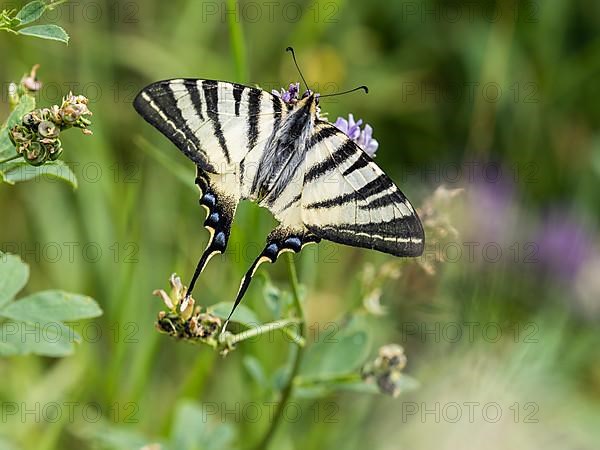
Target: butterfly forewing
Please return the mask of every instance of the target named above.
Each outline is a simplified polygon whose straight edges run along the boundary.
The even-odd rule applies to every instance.
[[[249,153],[260,148],[279,126],[284,111],[283,102],[277,97],[259,89],[238,84],[211,80],[175,79],[155,83],[145,88],[135,99],[134,106],[141,116],[168,137],[178,148],[204,170],[214,173],[224,173],[234,171]]]

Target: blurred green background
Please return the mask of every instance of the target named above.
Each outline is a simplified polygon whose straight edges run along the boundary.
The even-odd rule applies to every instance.
[[[135,448],[166,440],[180,427],[184,433],[210,435],[208,442],[175,445],[180,449],[251,448],[268,428],[268,403],[277,400],[277,392],[258,383],[247,368],[257,362],[271,381],[286,363],[290,345],[278,334],[244,344],[224,360],[206,347],[187,345],[156,333],[153,323],[162,304],[150,295],[175,271],[187,282],[207,239],[194,185],[194,166],[135,113],[130,103],[141,88],[155,80],[178,77],[223,79],[277,89],[299,78],[284,47],[293,44],[308,82],[324,94],[366,83],[370,95],[352,94],[320,103],[331,120],[351,113],[371,124],[380,145],[376,160],[429,220],[428,249],[422,258],[401,263],[390,256],[324,242],[296,258],[306,297],[312,339],[322,339],[332,321],[368,302],[367,318],[374,333],[372,355],[380,345],[393,341],[403,345],[409,362],[405,372],[420,381],[420,388],[395,398],[347,392],[316,399],[294,399],[302,417],[285,419],[273,441],[272,449],[372,448],[377,449],[596,449],[600,440],[600,281],[599,219],[600,139],[600,3],[592,0],[521,1],[517,2],[401,0],[291,2],[159,1],[85,1],[66,2],[45,19],[63,26],[71,36],[70,46],[3,33],[0,37],[1,118],[8,116],[7,87],[38,62],[44,87],[37,100],[42,107],[57,103],[70,90],[90,97],[94,136],[64,135],[65,159],[80,180],[78,190],[48,178],[0,188],[2,227],[0,250],[20,254],[33,273],[26,292],[55,287],[95,297],[104,310],[72,357],[58,359],[31,356],[0,359],[0,400],[38,409],[55,401],[64,406],[62,418],[48,421],[38,413],[1,417],[0,432],[6,448],[41,449]],[[202,306],[233,299],[241,278],[275,223],[268,213],[248,203],[239,208],[228,255],[214,259],[200,280],[195,295]],[[264,320],[271,320],[259,279],[244,300]],[[284,262],[263,269],[281,290],[289,286]],[[65,415],[64,402],[76,402],[74,419]],[[263,415],[253,421],[247,405],[257,406]],[[368,283],[370,274],[380,271],[385,282]],[[454,197],[436,188],[465,189]],[[385,315],[374,315],[378,301],[387,310]]]

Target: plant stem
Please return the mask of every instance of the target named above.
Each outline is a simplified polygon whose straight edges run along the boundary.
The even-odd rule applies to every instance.
[[[247,75],[246,52],[243,35],[241,24],[236,13],[230,13],[228,16],[228,22],[231,44],[231,48],[235,65],[236,78],[238,82],[247,82],[248,75]],[[231,11],[236,11],[238,7],[238,3],[237,0],[227,0],[227,8]]]
[[[274,330],[283,329],[290,325],[294,324],[298,324],[302,325],[299,319],[294,318],[290,319],[285,319],[273,322],[258,326],[242,332],[233,336],[231,342],[232,344],[236,344],[247,339],[255,337],[263,334],[268,333]],[[297,344],[301,345],[302,340]]]
[[[351,373],[349,374],[326,376],[320,375],[316,377],[296,377],[294,384],[297,387],[314,386],[319,384],[328,383],[343,383],[354,382],[362,380],[361,374],[357,373]]]
[[[0,164],[3,164],[14,160],[22,157],[22,155],[18,154],[11,157],[7,158],[3,160],[0,160]]]
[[[260,442],[255,448],[255,450],[267,450],[270,443],[275,434],[283,416],[284,409],[291,397],[294,386],[294,380],[299,373],[304,347],[297,345],[293,347],[295,352],[293,365],[288,379],[282,391],[280,400],[268,430]],[[292,253],[286,253],[294,304],[300,320],[299,325],[299,335],[305,340],[305,329],[306,331],[304,310],[300,296],[298,279],[295,265]]]

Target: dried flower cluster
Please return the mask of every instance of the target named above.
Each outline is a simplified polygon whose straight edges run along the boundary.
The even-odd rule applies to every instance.
[[[93,134],[88,128],[91,123],[87,116],[93,115],[87,105],[89,100],[83,96],[76,96],[70,93],[63,101],[60,107],[56,104],[50,108],[36,109],[24,115],[20,123],[9,130],[9,136],[16,149],[17,153],[23,156],[28,163],[34,166],[38,166],[48,161],[53,161],[59,158],[62,153],[62,145],[59,137],[60,133],[66,129],[74,127],[82,129],[83,133],[87,135]]]
[[[427,239],[427,245],[424,256],[418,259],[418,263],[428,274],[433,275],[436,273],[436,263],[444,262],[445,258],[440,245],[449,240],[456,240],[459,236],[459,232],[452,224],[453,221],[450,214],[454,206],[454,202],[457,197],[463,194],[464,189],[449,189],[443,186],[439,186],[424,202],[422,207],[418,209],[418,213],[423,225]],[[428,258],[429,255],[433,255],[433,258]]]
[[[368,382],[375,382],[382,393],[390,395],[397,398],[401,394],[400,381],[402,376],[402,371],[406,365],[407,360],[402,346],[395,344],[389,344],[380,348],[376,359],[363,367],[362,374],[363,379]]]
[[[176,274],[172,274],[169,281],[171,286],[171,291],[169,295],[163,290],[156,290],[152,293],[161,298],[169,311],[160,311],[156,325],[158,330],[178,339],[182,339],[202,342],[210,345],[216,348],[218,344],[218,333],[221,326],[221,319],[209,313],[201,313],[201,308],[195,306],[195,300],[191,297],[186,297],[187,289],[182,283],[180,278]]]

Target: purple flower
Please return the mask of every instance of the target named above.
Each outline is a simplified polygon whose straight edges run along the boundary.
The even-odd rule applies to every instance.
[[[281,92],[276,90],[272,90],[272,94],[277,96],[281,98],[285,103],[296,103],[298,99],[298,96],[300,88],[300,82],[290,84],[287,91],[281,87]]]
[[[360,127],[363,123],[362,119],[355,121],[353,114],[349,114],[348,120],[341,117],[338,117],[334,125],[343,132],[366,152],[370,157],[374,157],[379,145],[378,141],[372,138],[373,130],[370,125],[366,124],[363,131]]]
[[[540,260],[551,274],[565,281],[572,281],[585,264],[590,260],[594,253],[595,245],[595,239],[584,226],[563,214],[559,216],[550,216],[535,239],[539,247],[539,254]]]
[[[482,247],[489,244],[507,247],[516,239],[522,239],[520,231],[525,226],[519,222],[522,217],[517,205],[517,194],[514,186],[509,180],[501,179],[492,181],[481,175],[479,170],[469,181],[470,183],[466,190],[466,208],[465,213],[462,217],[463,223],[459,228],[464,229],[465,239],[470,242],[475,242]],[[476,167],[482,167],[476,162],[469,162]]]
[[[594,319],[600,317],[600,281],[598,275],[600,268],[600,251],[594,230],[588,227],[575,217],[562,210],[547,217],[537,234],[535,241],[539,247],[539,257],[542,265],[543,273],[552,286],[561,286],[568,289],[574,295],[565,295],[564,298],[569,301],[569,305],[574,308],[586,319]]]
[[[335,123],[335,126],[345,133],[351,139],[355,141],[359,139],[361,132],[360,126],[361,126],[363,122],[362,119],[355,121],[353,114],[349,114],[349,115],[347,120],[339,116]]]
[[[373,129],[370,125],[366,124],[364,129],[361,133],[357,143],[369,156],[374,157],[379,145],[378,141],[372,138]]]

